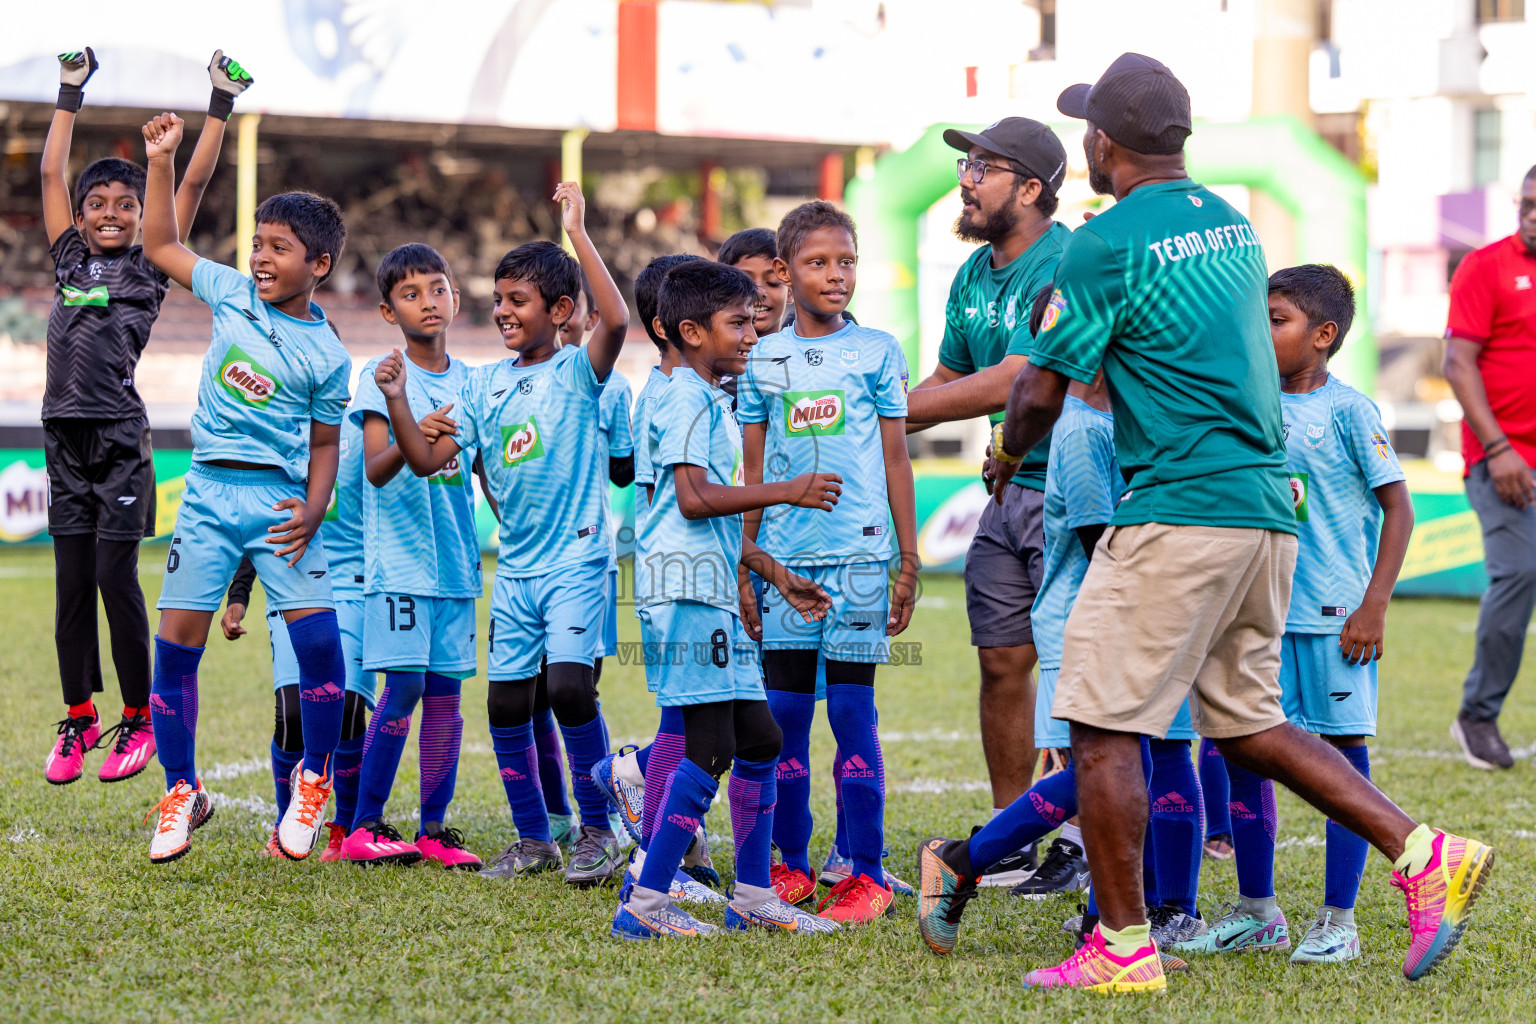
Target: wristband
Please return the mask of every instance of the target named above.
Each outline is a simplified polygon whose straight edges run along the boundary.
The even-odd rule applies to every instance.
[[[225,121],[229,119],[233,111],[235,96],[217,89],[212,89],[208,109],[208,115]]]
[[[77,114],[81,107],[83,102],[83,85],[60,84],[56,105],[57,109]]]
[[[994,425],[992,436],[992,458],[996,461],[1011,464],[1016,464],[1022,461],[1023,456],[1014,456],[1007,453],[1003,445],[1003,423],[1000,422]]]
[[[1507,450],[1513,450],[1512,444],[1506,440],[1502,440],[1495,443],[1493,447],[1485,447],[1484,452],[1485,457],[1493,457]]]

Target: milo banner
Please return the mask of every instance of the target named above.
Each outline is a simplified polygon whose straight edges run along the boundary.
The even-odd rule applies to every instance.
[[[1426,463],[1404,462],[1417,519],[1396,592],[1400,595],[1476,597],[1486,585],[1479,524],[1467,503],[1459,475],[1438,472]],[[914,463],[919,555],[926,570],[959,573],[988,496],[977,475],[956,459]],[[47,492],[42,450],[0,449],[0,543],[19,543],[46,539]],[[190,451],[155,451],[158,502],[155,540],[168,540],[180,503]],[[631,554],[634,547],[633,488],[611,488],[615,538],[621,558]],[[477,525],[482,551],[495,551],[497,525],[486,501],[477,502]],[[818,395],[800,395],[806,423],[813,430],[820,424]]]

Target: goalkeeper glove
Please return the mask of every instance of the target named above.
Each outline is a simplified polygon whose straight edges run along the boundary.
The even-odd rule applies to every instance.
[[[232,115],[234,99],[255,82],[253,78],[235,59],[224,56],[224,51],[220,49],[215,51],[208,67],[212,88],[208,112],[209,116],[226,120]]]
[[[74,51],[58,55],[60,66],[60,86],[56,108],[74,113],[80,109],[83,101],[83,87],[97,69],[98,65],[91,48],[87,47],[82,51]]]

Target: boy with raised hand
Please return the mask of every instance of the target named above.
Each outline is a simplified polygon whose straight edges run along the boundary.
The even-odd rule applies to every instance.
[[[1404,476],[1374,402],[1328,373],[1328,361],[1340,350],[1355,313],[1354,291],[1347,278],[1331,265],[1304,265],[1281,270],[1269,277],[1269,317],[1280,377],[1288,466],[1298,531],[1298,554],[1281,653],[1280,685],[1284,710],[1291,723],[1330,742],[1363,776],[1370,777],[1366,738],[1376,734],[1378,661],[1382,655],[1386,608],[1412,533],[1414,516]],[[1233,911],[1213,923],[1208,934],[1176,948],[1182,953],[1288,949],[1288,925],[1277,905],[1273,886],[1276,819],[1273,784],[1228,759],[1231,823],[1240,899]],[[1369,849],[1366,841],[1330,819],[1326,824],[1325,897],[1314,922],[1290,958],[1294,962],[1344,962],[1361,956],[1353,911]]]
[[[584,200],[576,182],[561,182],[554,195],[580,264],[551,242],[529,242],[508,253],[497,267],[493,294],[495,322],[516,357],[472,370],[455,403],[458,432],[429,443],[415,422],[406,398],[407,367],[398,351],[380,362],[375,372],[403,460],[419,477],[437,473],[468,448],[497,452],[487,463],[488,493],[501,510],[499,559],[492,593],[488,707],[493,745],[519,836],[481,875],[501,879],[561,867],[560,850],[551,840],[531,724],[540,660],[547,660],[549,698],[564,740],[582,824],[565,877],[573,885],[593,885],[613,878],[622,862],[604,798],[591,779],[592,765],[608,752],[592,669],[601,637],[593,625],[601,622],[609,558],[605,511],[607,483],[593,454],[604,449],[599,429],[601,392],[622,345],[628,319],[626,306],[584,227]],[[592,284],[600,325],[587,346],[561,348],[558,330],[573,314],[582,270]]]
[[[363,669],[385,672],[385,685],[366,735],[357,806],[341,854],[345,860],[368,863],[411,863],[424,858],[448,868],[479,869],[481,860],[465,849],[459,831],[444,826],[456,779],[463,724],[459,709],[462,680],[475,674],[475,602],[483,590],[470,466],[479,456],[471,446],[427,478],[400,472],[404,465],[391,430],[386,397],[374,380],[378,359],[365,366],[348,416],[362,431],[364,472],[369,485],[362,494],[365,570]],[[471,371],[446,351],[447,336],[458,307],[458,294],[447,263],[435,249],[420,243],[397,247],[381,260],[376,271],[381,316],[405,336],[405,355],[413,367],[404,384],[404,399],[415,419],[447,416]],[[414,842],[406,842],[383,815],[409,731],[411,715],[420,706],[420,825]]]
[[[156,864],[175,859],[189,849],[191,832],[209,818],[213,808],[195,772],[197,671],[214,613],[242,555],[249,554],[274,606],[283,612],[299,669],[299,688],[305,755],[293,774],[294,798],[278,828],[279,847],[289,859],[305,859],[314,846],[332,790],[331,759],[341,734],[346,674],[325,551],[316,535],[331,499],[337,474],[340,427],[348,397],[351,360],[312,298],[314,290],[329,276],[345,244],[345,228],[336,203],[309,192],[272,195],[258,207],[248,277],[197,256],[180,242],[173,196],[175,152],[184,129],[181,118],[166,112],[144,125],[148,165],[144,253],[151,262],[210,306],[214,325],[192,421],[193,457],[167,560],[151,698],[152,720],[167,785],[149,855]]]
[[[98,67],[92,48],[60,55],[60,88],[41,163],[43,219],[56,272],[56,295],[48,321],[46,383],[42,409],[45,458],[49,487],[48,517],[56,568],[56,652],[67,713],[45,764],[45,778],[56,786],[71,783],[83,774],[85,751],[101,745],[110,750],[97,776],[104,782],[122,781],[146,769],[156,751],[149,710],[151,670],[148,620],[137,568],[140,540],[155,533],[156,495],[151,440],[144,405],[134,386],[135,370],[169,284],[164,273],[147,260],[138,239],[145,189],[145,170],[124,159],[94,160],[80,175],[71,194],[66,175],[74,122],[83,101],[83,88]],[[208,66],[214,97],[174,206],[184,242],[214,169],[234,97],[250,85],[253,79],[220,49]],[[103,731],[92,693],[102,689],[96,606],[98,589],[106,614],[124,708],[118,725]]]
[[[650,781],[665,797],[640,875],[614,916],[611,934],[626,939],[699,936],[715,930],[674,906],[669,892],[675,873],[717,791],[719,775],[733,767],[730,789],[737,876],[725,921],[728,928],[824,933],[837,927],[780,901],[772,888],[769,867],[776,766],[781,740],[752,660],[742,657],[747,640],[739,616],[737,566],[744,563],[781,591],[808,620],[824,615],[829,602],[820,587],[791,573],[742,535],[741,514],[783,502],[830,511],[841,490],[839,477],[825,473],[807,474],[783,483],[741,486],[741,435],[719,381],[726,374],[740,376],[755,338],[751,305],[757,289],[742,272],[716,263],[689,261],[669,270],[660,294],[660,316],[666,337],[678,347],[680,360],[659,398],[642,444],[655,471],[652,505],[637,538],[637,606],[661,661],[649,678],[660,706],[681,709],[684,755],[668,779]]]
[[[741,381],[738,397],[743,424],[746,480],[782,482],[814,466],[828,467],[849,480],[853,497],[826,516],[789,509],[747,514],[746,531],[769,553],[821,585],[832,597],[832,613],[810,628],[765,590],[760,624],[752,623],[762,642],[769,705],[786,739],[778,769],[783,780],[776,838],[785,861],[775,866],[775,887],[784,899],[798,903],[815,893],[809,865],[809,737],[815,702],[819,651],[825,658],[827,715],[844,762],[842,793],[854,870],[822,900],[822,916],[839,922],[866,923],[892,912],[893,890],[884,872],[884,774],[874,697],[875,666],[889,659],[887,637],[906,629],[915,599],[918,562],[912,476],[905,441],[907,365],[898,343],[886,333],[846,322],[842,314],[854,292],[858,244],[852,220],[829,202],[806,203],[786,215],[779,227],[775,268],[793,297],[798,317],[793,327],[764,339]],[[894,522],[900,561],[893,600],[888,592],[889,522]]]

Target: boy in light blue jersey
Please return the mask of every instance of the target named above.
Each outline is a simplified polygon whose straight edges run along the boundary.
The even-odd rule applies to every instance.
[[[341,856],[351,861],[409,863],[425,858],[449,868],[479,869],[480,860],[463,848],[462,836],[444,822],[454,790],[463,725],[459,709],[462,680],[475,674],[475,601],[483,591],[470,466],[479,456],[472,446],[425,479],[400,470],[405,466],[394,443],[385,397],[374,380],[377,359],[364,368],[348,419],[362,428],[366,486],[362,502],[365,560],[364,669],[386,672],[384,690],[368,730],[361,770],[361,794]],[[447,336],[459,300],[446,260],[428,245],[409,244],[388,252],[376,270],[383,318],[401,329],[413,371],[406,381],[405,398],[414,418],[446,417],[469,375],[469,369],[446,351]],[[423,709],[419,738],[421,782],[419,830],[414,843],[405,841],[382,817],[417,704]]]
[[[794,326],[762,340],[737,390],[749,483],[781,482],[819,466],[834,470],[849,481],[848,496],[830,516],[793,508],[748,515],[746,530],[769,554],[815,580],[833,597],[832,614],[809,627],[775,595],[764,591],[760,625],[756,607],[743,607],[754,633],[760,632],[769,703],[786,740],[778,768],[781,791],[775,838],[785,860],[775,867],[775,889],[788,902],[801,902],[815,893],[807,852],[812,825],[809,807],[809,734],[814,711],[819,653],[825,656],[827,713],[843,762],[841,791],[854,870],[823,900],[823,913],[831,920],[866,923],[889,913],[894,893],[883,867],[884,774],[874,697],[874,666],[889,659],[887,637],[905,629],[916,593],[917,553],[912,476],[905,441],[907,365],[893,336],[843,320],[856,283],[857,241],[853,221],[831,204],[817,201],[790,211],[779,227],[775,268],[793,296],[797,317]],[[901,558],[893,601],[887,592],[892,522]]]
[[[305,859],[316,842],[332,789],[332,757],[341,733],[346,674],[326,556],[317,534],[333,493],[337,473],[339,432],[348,399],[351,360],[312,299],[313,290],[328,277],[345,244],[345,229],[336,203],[306,192],[272,196],[257,208],[249,277],[198,257],[177,240],[173,160],[184,126],[175,114],[162,114],[143,127],[149,166],[144,224],[144,255],[162,271],[210,306],[214,325],[192,420],[193,456],[167,559],[151,703],[156,742],[168,785],[150,847],[150,860],[158,864],[179,858],[189,849],[191,832],[211,816],[212,805],[196,774],[197,669],[214,615],[242,556],[249,554],[274,606],[283,612],[297,660],[305,753],[294,773],[294,797],[278,828],[279,850],[290,859]]]
[[[1282,706],[1291,722],[1333,744],[1361,774],[1370,777],[1366,738],[1376,734],[1377,662],[1382,655],[1386,608],[1412,533],[1414,514],[1404,476],[1377,409],[1368,398],[1328,374],[1328,361],[1341,347],[1355,314],[1354,291],[1347,278],[1331,265],[1304,265],[1277,271],[1269,280],[1269,316],[1279,371],[1289,473],[1298,534],[1298,555],[1281,653]],[[1233,913],[1212,924],[1210,951],[1289,947],[1288,926],[1276,903],[1273,881],[1277,820],[1272,783],[1228,760],[1229,801],[1240,901]],[[1291,956],[1293,962],[1343,962],[1361,955],[1353,910],[1369,849],[1367,842],[1331,820],[1326,825],[1325,898],[1312,925]]]
[[[636,600],[648,637],[647,661],[657,663],[647,677],[661,707],[677,707],[682,715],[684,755],[667,780],[653,779],[646,792],[659,789],[665,797],[640,875],[615,913],[611,934],[626,939],[699,936],[715,930],[674,906],[670,892],[676,869],[717,792],[719,776],[731,767],[730,799],[736,855],[736,880],[725,924],[730,928],[822,933],[836,927],[778,899],[769,875],[775,771],[781,736],[768,708],[738,614],[742,595],[736,571],[745,561],[811,619],[824,614],[828,601],[820,587],[788,571],[741,534],[741,514],[785,501],[830,511],[840,492],[840,479],[828,473],[808,474],[785,483],[743,486],[740,431],[718,382],[726,374],[740,375],[756,338],[752,326],[754,285],[741,271],[706,261],[689,261],[670,269],[660,291],[660,318],[666,335],[679,350],[680,360],[656,402],[646,434],[639,439],[655,472],[651,505],[636,541]]]
[[[561,853],[551,839],[531,723],[540,664],[547,660],[550,703],[561,730],[581,818],[581,833],[573,847],[565,878],[573,885],[592,885],[612,878],[621,861],[604,798],[592,782],[592,767],[608,750],[592,669],[598,650],[609,559],[606,504],[607,483],[593,454],[604,449],[599,429],[601,392],[620,350],[627,325],[627,308],[584,227],[584,200],[576,183],[563,181],[554,193],[580,264],[551,242],[531,242],[509,252],[497,267],[493,294],[495,322],[516,357],[472,370],[455,403],[457,432],[429,443],[416,423],[406,396],[407,366],[398,351],[380,362],[375,372],[404,461],[418,477],[437,473],[468,449],[496,453],[485,461],[487,492],[501,511],[497,571],[492,595],[487,697],[493,745],[519,836],[481,875],[498,879],[561,867]],[[572,315],[583,269],[591,282],[601,325],[586,347],[560,348],[559,329]]]

